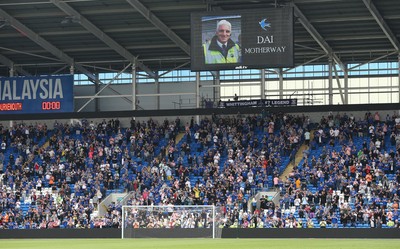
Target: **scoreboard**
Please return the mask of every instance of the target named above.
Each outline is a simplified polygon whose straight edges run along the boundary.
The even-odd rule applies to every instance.
[[[191,70],[195,71],[210,70],[251,69],[292,67],[294,64],[294,50],[293,29],[294,25],[293,10],[292,6],[284,8],[224,11],[199,12],[191,14]],[[226,25],[229,24],[230,28],[229,33],[227,34],[217,30],[217,26],[222,22]],[[223,51],[222,45],[231,50]]]
[[[74,112],[73,93],[73,75],[62,75],[60,76],[21,77],[0,78],[0,114],[26,114]]]

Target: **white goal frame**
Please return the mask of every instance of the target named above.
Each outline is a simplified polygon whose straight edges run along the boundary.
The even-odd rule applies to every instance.
[[[210,227],[212,230],[212,238],[214,239],[221,236],[220,233],[217,237],[216,231],[217,227],[216,210],[216,206],[212,205],[185,205],[163,206],[155,206],[133,205],[123,205],[121,213],[122,217],[122,228],[121,239],[128,238],[124,236],[126,229],[125,227],[126,225],[127,210],[129,209],[144,210],[153,212],[158,210],[162,211],[167,209],[167,212],[171,212],[171,208],[173,210],[172,214],[177,210],[179,211],[187,209],[188,210],[207,210],[212,211],[206,214],[211,215],[212,226]],[[175,229],[173,228],[160,228],[163,229]],[[152,228],[140,228],[143,229],[154,229]],[[201,229],[199,228],[187,228],[190,229]],[[131,228],[134,230],[137,228]],[[186,229],[185,227],[181,229]]]

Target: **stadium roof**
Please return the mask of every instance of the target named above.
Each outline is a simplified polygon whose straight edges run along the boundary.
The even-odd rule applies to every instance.
[[[9,66],[14,65],[18,75],[30,75],[64,73],[69,73],[71,64],[75,64],[75,71],[90,74],[96,72],[103,72],[110,69],[118,71],[137,57],[140,71],[145,71],[150,75],[159,70],[172,70],[178,68],[190,68],[190,13],[217,10],[232,10],[270,8],[293,6],[295,14],[294,38],[296,66],[306,63],[327,63],[327,54],[332,53],[337,64],[364,63],[372,60],[397,61],[400,48],[398,37],[400,33],[400,0],[229,0],[57,0],[1,0],[0,5],[0,65],[0,75],[9,76]]]

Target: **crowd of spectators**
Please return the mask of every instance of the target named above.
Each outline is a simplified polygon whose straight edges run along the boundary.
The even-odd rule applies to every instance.
[[[132,119],[129,127],[123,127],[118,119],[99,122],[86,121],[64,124],[55,121],[53,129],[48,129],[46,125],[32,125],[16,124],[10,128],[0,127],[1,139],[0,228],[89,228],[122,227],[121,203],[110,204],[105,215],[100,217],[95,212],[104,197],[112,190],[117,189],[131,194],[126,205],[216,205],[223,215],[219,221],[220,227],[353,227],[361,225],[371,227],[398,227],[399,180],[400,118],[387,116],[383,122],[378,113],[368,113],[357,121],[352,115],[328,113],[314,128],[309,117],[302,115],[277,114],[245,115],[239,114],[232,116],[216,116],[206,117],[196,124],[193,119],[183,125],[178,117],[173,121],[165,120],[159,123],[151,119],[143,123]],[[279,176],[304,142],[306,149],[302,151],[303,160],[295,166],[289,177],[282,181]],[[276,205],[266,197],[256,201],[252,196],[259,191],[272,188],[281,192],[280,204]],[[165,219],[152,217],[153,225],[166,223]],[[183,138],[176,142],[178,133],[184,133]],[[28,203],[28,211],[20,208]],[[132,214],[125,218],[132,219]]]
[[[11,148],[6,147],[3,153],[9,153],[10,159],[1,161],[4,166],[1,171],[0,209],[1,215],[0,224],[1,228],[35,228],[115,226],[115,221],[106,217],[94,218],[92,214],[109,190],[124,188],[128,189],[132,182],[128,176],[128,172],[135,172],[145,162],[154,157],[156,147],[162,139],[169,136],[173,137],[175,132],[174,122],[165,122],[159,125],[150,119],[146,122],[137,122],[132,119],[130,127],[123,129],[120,125],[120,121],[112,119],[108,121],[104,120],[97,124],[85,121],[74,124],[67,123],[63,124],[55,121],[53,129],[49,131],[45,125],[28,126],[21,124],[8,129],[2,127],[2,143],[10,144]],[[28,211],[23,212],[21,207],[24,203],[28,203],[30,207]],[[49,142],[40,145],[34,142],[43,138]],[[23,150],[19,150],[18,141],[22,143]],[[17,159],[11,160],[15,154]]]
[[[5,228],[84,227],[115,226],[115,214],[121,211],[114,208],[106,217],[91,219],[93,211],[109,189],[122,188],[128,191],[136,191],[145,197],[142,202],[152,203],[197,204],[213,204],[238,197],[241,202],[244,192],[248,193],[256,185],[260,186],[267,181],[260,176],[265,176],[266,166],[269,159],[272,173],[276,164],[280,164],[280,155],[274,151],[267,151],[267,142],[271,144],[283,142],[266,135],[260,143],[253,138],[255,128],[259,129],[264,124],[255,116],[239,118],[225,118],[218,122],[226,122],[219,127],[206,118],[198,125],[192,121],[189,128],[181,126],[179,118],[172,122],[166,120],[160,125],[150,119],[148,122],[137,122],[133,119],[129,128],[123,129],[120,125],[118,119],[96,123],[84,121],[76,124],[63,124],[55,121],[53,129],[48,133],[46,125],[30,126],[32,132],[26,132],[25,125],[16,125],[9,130],[4,128],[2,142],[14,144],[17,140],[21,140],[23,150],[28,153],[21,155],[21,150],[5,150],[11,157],[15,154],[22,158],[15,162],[9,159],[2,173],[1,209],[2,213],[1,226]],[[186,142],[195,141],[199,154],[192,157],[189,148],[184,154],[188,158],[184,165],[180,154],[183,150],[178,149],[174,139],[180,128],[191,132],[185,135]],[[32,134],[37,134],[48,140],[48,144],[41,146],[31,140]],[[169,141],[168,146],[159,148],[160,158],[154,155],[161,139]],[[29,210],[22,213],[21,202],[30,204]],[[221,154],[229,159],[222,165],[218,165]],[[266,127],[273,133],[273,118]],[[197,182],[191,186],[190,177],[197,176]],[[258,167],[256,177],[248,168],[252,169]],[[284,154],[284,148],[270,146],[269,148],[277,148]],[[231,173],[224,179],[222,172]],[[263,149],[258,151],[259,144],[263,144]],[[233,167],[233,163],[240,164],[239,168]],[[240,176],[239,180],[232,181],[235,176]],[[164,193],[157,192],[164,186]],[[214,137],[211,142],[210,135]]]
[[[294,169],[287,181],[282,185],[283,195],[279,208],[285,215],[272,215],[276,220],[281,221],[278,226],[285,227],[393,227],[399,228],[399,207],[400,155],[400,121],[395,114],[392,118],[388,115],[383,123],[378,113],[366,113],[364,117],[357,120],[351,115],[343,114],[334,115],[330,113],[327,117],[322,117],[318,127],[314,133],[314,138],[309,147],[303,153],[303,160]]]

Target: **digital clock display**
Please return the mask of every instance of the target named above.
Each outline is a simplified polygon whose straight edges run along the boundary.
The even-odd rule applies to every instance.
[[[0,78],[0,114],[25,114],[38,113],[73,112],[73,75],[68,75],[66,76],[52,76],[30,77],[20,77]]]
[[[42,102],[42,110],[60,110],[61,108],[61,103],[58,101],[53,101],[51,102]]]

